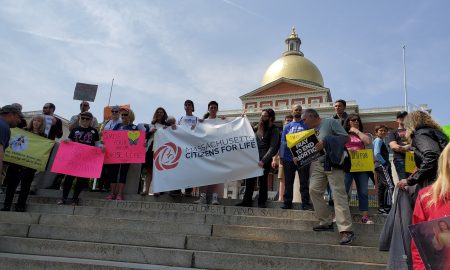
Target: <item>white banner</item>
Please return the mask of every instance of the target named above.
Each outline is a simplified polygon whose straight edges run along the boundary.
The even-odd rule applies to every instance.
[[[203,186],[259,176],[263,175],[263,169],[258,166],[259,157],[255,135],[247,118],[239,117],[228,122],[220,119],[198,123],[194,130],[184,126],[177,126],[176,131],[170,128],[158,130],[155,135],[153,174],[153,192],[160,192],[185,188]]]

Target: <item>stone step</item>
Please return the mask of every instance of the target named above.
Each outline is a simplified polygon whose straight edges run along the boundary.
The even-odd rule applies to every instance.
[[[300,242],[290,242],[272,241],[252,240],[220,237],[198,236],[193,236],[187,235],[186,248],[192,250],[212,251],[245,254],[275,256],[299,258],[305,258],[331,260],[346,261],[374,263],[378,263],[383,264],[387,262],[388,252],[379,252],[377,247],[346,246],[325,244],[315,244]]]
[[[272,241],[305,243],[326,244],[338,244],[340,237],[338,232],[317,232],[310,230],[306,231],[302,230],[280,229],[245,226],[229,225],[213,225],[212,236],[219,237],[242,239],[263,240]],[[355,231],[355,238],[351,245],[355,246],[376,247],[378,246],[379,234],[371,234],[367,233],[359,234]]]
[[[140,269],[149,270],[188,270],[199,269],[197,268],[193,268],[175,267],[159,265],[155,265],[132,263],[128,263],[109,261],[95,260],[63,257],[45,256],[20,254],[4,253],[0,253],[1,269],[4,270],[15,270],[19,269],[36,270],[115,270],[142,270]]]
[[[20,224],[19,228],[26,227],[17,232],[18,228],[11,227],[12,233],[8,234],[8,231],[2,231],[2,223],[0,223],[0,235],[46,239],[104,243],[109,244],[118,244],[149,247],[171,248],[214,251],[247,254],[281,256],[302,258],[325,259],[331,260],[334,259],[360,262],[381,263],[386,262],[386,256],[379,252],[374,247],[357,247],[334,245],[330,245],[326,243],[313,244],[302,242],[258,241],[243,239],[216,237],[210,237],[189,235],[178,233],[153,233],[146,231],[137,230],[109,229],[99,227],[95,228],[89,227],[74,227],[74,225],[55,226],[34,224],[30,225]],[[303,232],[304,235],[309,232]],[[289,250],[293,252],[285,252]],[[301,233],[297,231],[294,233]],[[329,252],[322,252],[325,250]]]
[[[96,260],[106,260],[109,258],[123,262],[155,264],[169,265],[210,269],[222,269],[226,270],[239,269],[282,269],[287,270],[296,269],[335,269],[333,270],[385,269],[386,265],[374,263],[362,263],[348,262],[337,260],[327,260],[283,257],[260,255],[239,254],[235,253],[203,251],[190,251],[175,249],[168,249],[106,244],[70,241],[8,237],[4,236],[0,238],[0,252],[11,253],[20,253],[37,255],[52,254],[52,256],[78,258]]]
[[[30,204],[28,210],[29,211],[45,212],[39,217],[31,212],[24,213],[8,212],[0,212],[0,221],[4,220],[10,223],[22,223],[30,220],[29,224],[37,223],[35,219],[39,219],[40,223],[61,226],[65,225],[74,226],[116,228],[110,226],[117,224],[117,228],[130,229],[132,228],[137,229],[142,228],[151,231],[170,232],[191,234],[210,235],[211,224],[234,225],[284,229],[303,230],[310,231],[314,225],[317,225],[317,221],[280,218],[237,215],[239,216],[193,213],[184,213],[173,211],[152,211],[130,210],[107,208],[81,207],[81,206],[74,207],[73,214],[48,214],[56,212],[61,207],[65,209],[70,206],[62,206],[43,204]],[[382,225],[354,223],[353,228],[356,234],[379,234],[382,228]],[[95,219],[91,218],[95,215]]]
[[[137,200],[115,201],[108,201],[103,198],[94,198],[90,195],[80,200],[80,205],[84,206],[108,208],[142,210],[168,210],[186,212],[201,213],[216,214],[237,215],[271,217],[294,219],[307,219],[314,220],[316,219],[312,211],[295,210],[295,209],[286,210],[279,208],[279,202],[267,208],[247,207],[238,207],[222,205],[217,206],[211,205],[199,205],[180,200],[179,202],[170,201],[168,202],[157,199],[149,201],[143,199]],[[29,203],[48,204],[55,204],[58,198],[50,197],[33,196],[29,198]],[[386,217],[375,213],[371,215],[372,220],[377,224],[384,224]],[[360,222],[361,216],[357,211],[352,214],[354,222]],[[142,196],[136,195],[138,199]],[[0,201],[3,201],[1,195],[0,197]],[[371,210],[376,212],[376,208]],[[333,211],[332,206],[329,210]],[[86,194],[90,194],[88,191]],[[145,196],[149,197],[153,196]]]
[[[37,255],[49,255],[59,257],[64,257],[88,259],[99,260],[109,260],[122,262],[166,265],[182,267],[191,267],[193,254],[193,251],[177,249],[171,249],[123,245],[73,241],[30,238],[24,238],[0,236],[0,252],[11,253]],[[67,232],[71,232],[71,228],[67,228]]]

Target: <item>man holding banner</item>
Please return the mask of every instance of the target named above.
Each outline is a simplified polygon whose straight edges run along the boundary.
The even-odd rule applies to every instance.
[[[294,118],[292,122],[286,125],[283,129],[280,148],[280,162],[283,166],[285,177],[285,181],[284,204],[280,207],[283,209],[292,209],[293,189],[295,177],[295,173],[298,172],[300,184],[300,190],[303,210],[312,210],[312,206],[310,201],[309,188],[309,176],[310,164],[300,167],[294,164],[292,154],[290,150],[287,146],[286,135],[300,132],[306,130],[307,128],[301,118],[302,112],[302,106],[299,104],[293,105],[292,114]]]
[[[319,225],[313,227],[313,231],[334,231],[333,222],[328,208],[323,198],[324,192],[328,182],[334,195],[334,203],[336,222],[341,237],[340,242],[341,245],[348,245],[353,241],[354,235],[352,228],[352,222],[346,193],[344,183],[344,171],[340,166],[343,164],[335,164],[331,163],[331,168],[326,167],[328,159],[333,155],[339,155],[334,153],[335,149],[344,149],[349,136],[339,122],[333,119],[322,119],[314,109],[308,109],[304,111],[303,120],[308,128],[314,129],[320,141],[314,145],[317,152],[326,149],[326,155],[319,158],[311,163],[310,176],[310,194],[315,211],[316,216],[320,221]],[[342,153],[339,160],[343,159]]]
[[[272,158],[277,154],[279,139],[280,138],[278,128],[274,125],[275,117],[275,112],[271,109],[263,109],[261,115],[258,125],[254,128],[255,130],[256,139],[259,152],[259,159],[258,166],[264,169],[264,173],[263,176],[250,178],[246,180],[246,187],[244,197],[242,202],[237,204],[236,206],[240,206],[251,207],[254,188],[257,180],[259,185],[258,208],[266,208],[266,204],[268,193],[267,179],[270,171]]]

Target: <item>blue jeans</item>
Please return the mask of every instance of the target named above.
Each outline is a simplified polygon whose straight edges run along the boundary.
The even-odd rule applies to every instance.
[[[357,190],[359,205],[359,210],[362,211],[368,211],[368,186],[369,176],[367,172],[349,172],[345,173],[345,186],[347,194],[349,194],[352,184],[353,180],[355,180]]]
[[[410,173],[405,172],[405,160],[403,159],[394,159],[394,161],[393,162],[398,176],[399,180],[405,179],[410,176]]]

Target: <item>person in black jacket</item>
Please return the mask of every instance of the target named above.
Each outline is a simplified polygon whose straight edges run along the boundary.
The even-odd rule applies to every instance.
[[[254,129],[259,152],[259,160],[258,165],[265,170],[263,176],[251,178],[246,180],[246,187],[243,201],[235,206],[239,206],[252,207],[252,198],[256,180],[258,179],[259,186],[258,207],[262,208],[266,208],[266,204],[268,193],[267,181],[271,166],[272,157],[278,152],[280,135],[278,128],[274,125],[275,117],[275,112],[271,109],[264,109],[262,111],[260,120],[258,124]]]
[[[428,113],[420,111],[416,111],[407,115],[405,119],[405,127],[407,130],[407,137],[410,141],[414,152],[414,156],[417,169],[415,173],[405,179],[400,180],[398,184],[399,188],[403,189],[407,186],[417,185],[416,193],[422,188],[432,184],[436,180],[438,165],[438,160],[442,151],[448,143],[448,137],[442,132],[442,128],[436,123]]]

